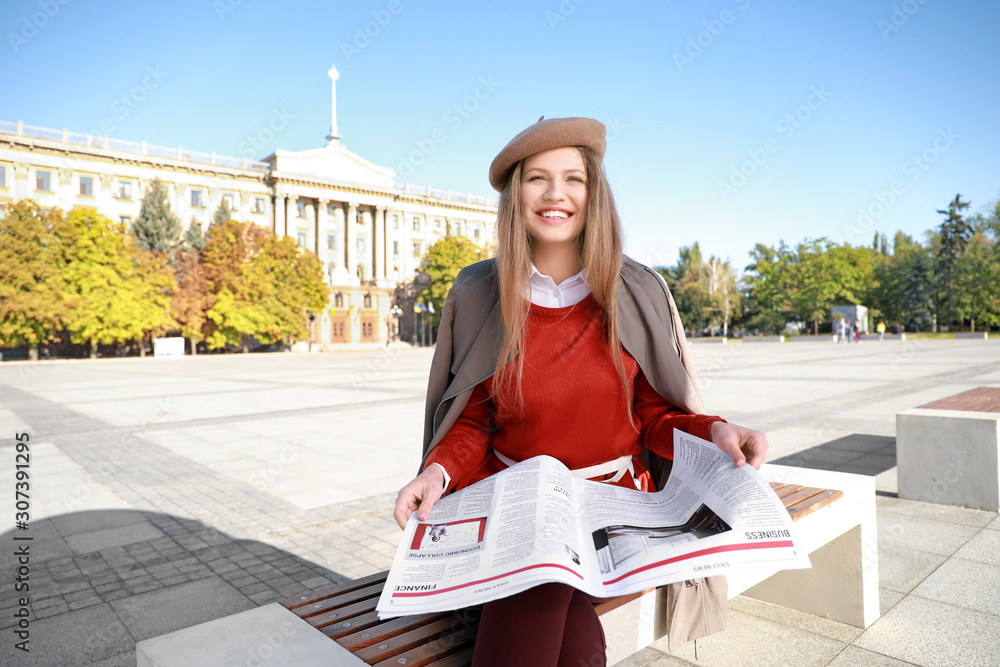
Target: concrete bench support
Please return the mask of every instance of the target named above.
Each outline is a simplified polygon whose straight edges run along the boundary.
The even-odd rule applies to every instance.
[[[1000,438],[1000,413],[920,408],[897,413],[897,457],[899,498],[960,506],[991,511],[1000,511],[1000,458],[997,451]]]

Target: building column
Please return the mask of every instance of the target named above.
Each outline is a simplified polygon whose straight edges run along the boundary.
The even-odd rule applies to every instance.
[[[380,281],[384,281],[387,277],[387,266],[389,258],[388,253],[388,235],[387,206],[378,206],[376,209],[375,232],[373,235],[373,242],[377,240],[375,247],[377,269],[373,266],[374,277]]]
[[[358,207],[358,203],[354,202],[349,202],[347,216],[344,227],[345,233],[345,256],[346,266],[349,275],[350,285],[360,285],[356,271],[357,265],[357,257],[356,246],[357,242],[356,225],[356,218]]]
[[[276,236],[280,239],[286,235],[287,227],[287,205],[286,207],[287,196],[282,193],[276,193],[275,197],[274,212],[274,219],[273,230]]]
[[[317,244],[316,255],[323,261],[324,267],[323,272],[328,274],[329,250],[326,238],[330,230],[327,212],[328,199],[318,199],[316,211],[316,230]]]

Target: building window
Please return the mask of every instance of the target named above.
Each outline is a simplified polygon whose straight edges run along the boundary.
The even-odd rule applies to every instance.
[[[460,223],[456,223],[454,224],[453,233],[456,237],[457,236],[461,235],[461,227]]]
[[[297,217],[303,220],[306,216],[306,206],[305,202],[301,201],[296,201],[297,213]]]
[[[480,229],[477,227],[473,230],[474,238],[478,240],[480,237]]]
[[[131,200],[131,183],[126,181],[119,181],[117,191],[116,198],[120,200],[124,200],[128,201]]]
[[[326,207],[327,213],[328,215],[332,217],[334,215],[335,207],[333,203],[328,203]]]
[[[81,176],[79,182],[79,195],[82,196],[93,197],[93,178],[91,177]]]
[[[359,280],[364,281],[365,279],[365,268],[363,264],[358,264],[356,268],[356,274]]]
[[[264,199],[258,197],[254,199],[254,204],[252,209],[252,213],[256,214],[260,214],[264,213]]]
[[[305,247],[307,242],[306,237],[306,233],[302,232],[298,232],[297,235],[298,246]]]
[[[224,194],[223,199],[230,211],[238,211],[238,209],[235,197],[231,194]]]
[[[36,191],[51,192],[51,174],[47,171],[36,171]]]
[[[392,218],[393,222],[393,229],[398,231],[399,227],[399,215],[397,214],[393,214]]]
[[[196,190],[192,189],[191,192],[190,205],[194,208],[205,208],[204,200],[203,199],[201,190]]]
[[[327,268],[327,273],[332,275],[332,274],[335,270],[337,266],[336,262],[332,261],[328,263]]]
[[[436,228],[440,228],[442,223],[442,220],[439,218],[435,218],[435,226]]]
[[[339,293],[334,296],[334,306],[337,308],[342,308],[344,304],[343,294]]]
[[[416,216],[412,218],[413,231],[419,232],[420,230],[420,217]]]
[[[399,254],[399,242],[397,241],[393,241],[393,254],[396,256],[400,255]]]
[[[370,294],[366,294],[365,296],[364,294],[364,308],[368,309],[372,307],[372,297]]]
[[[6,167],[0,164],[0,188],[6,188]]]
[[[362,210],[358,209],[356,212],[356,223],[359,224],[364,224],[364,214]]]
[[[365,239],[361,238],[360,238],[358,239],[357,240],[357,252],[362,253],[366,252],[365,251]]]
[[[413,256],[418,258],[421,254],[421,243],[419,242],[414,242],[412,248],[413,246]]]
[[[131,224],[131,216],[120,216],[120,223],[125,225],[127,230]]]
[[[336,250],[336,235],[327,235],[327,250]]]

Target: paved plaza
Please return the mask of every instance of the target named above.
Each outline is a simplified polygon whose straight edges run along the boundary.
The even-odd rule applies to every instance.
[[[304,591],[388,569],[400,534],[390,514],[396,491],[417,472],[430,349],[393,349],[322,354],[209,355],[172,360],[124,359],[0,363],[0,493],[4,498],[0,529],[0,665],[121,667],[134,664],[138,641],[296,595]],[[620,665],[993,665],[1000,654],[1000,520],[995,513],[896,499],[895,413],[982,385],[1000,386],[1000,341],[867,341],[859,346],[819,342],[721,344],[699,341],[691,346],[710,411],[769,433],[771,461],[874,475],[877,483],[881,619],[865,630],[741,597],[731,600],[728,631],[699,641],[669,654],[664,640],[642,651]],[[30,519],[26,530],[15,529],[15,434],[30,436]],[[15,649],[18,604],[16,547],[30,547],[30,654]]]

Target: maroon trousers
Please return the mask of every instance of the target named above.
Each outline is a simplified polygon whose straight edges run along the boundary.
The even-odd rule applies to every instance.
[[[473,667],[606,667],[606,647],[603,629],[591,602],[585,593],[564,584],[550,583],[537,586],[521,593],[485,604],[480,622],[474,650]]]

